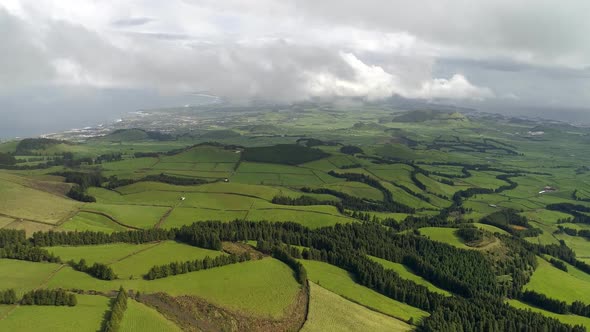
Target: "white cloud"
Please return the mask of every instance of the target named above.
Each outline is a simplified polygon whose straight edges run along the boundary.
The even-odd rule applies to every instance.
[[[341,56],[344,61],[353,71],[352,77],[348,79],[340,78],[330,73],[308,73],[308,91],[312,96],[333,97],[365,97],[370,100],[386,98],[397,95],[408,98],[437,99],[460,99],[481,100],[493,97],[493,93],[489,88],[473,86],[463,75],[457,74],[449,79],[439,78],[424,81],[418,89],[403,83],[403,79],[386,71],[379,66],[365,64],[351,53],[342,53]]]
[[[259,97],[286,100],[304,99],[310,96],[357,96],[375,99],[398,95],[412,98],[481,100],[509,94],[524,96],[520,91],[507,91],[500,75],[486,82],[462,68],[442,72],[435,70],[439,60],[451,57],[475,61],[498,58],[532,64],[545,64],[577,68],[590,62],[590,45],[578,28],[588,26],[583,14],[585,5],[556,6],[545,0],[539,0],[540,5],[516,4],[508,0],[484,1],[468,7],[463,1],[406,3],[395,0],[367,0],[363,2],[324,0],[320,1],[294,0],[239,0],[99,1],[3,0],[1,5],[10,13],[0,11],[0,25],[4,16],[19,27],[16,33],[0,32],[4,45],[14,45],[3,50],[5,61],[0,63],[4,76],[18,79],[0,79],[0,91],[29,83],[127,88],[150,88],[172,92],[203,91],[236,98]],[[541,21],[551,32],[544,35],[537,29]],[[530,21],[532,11],[540,22]]]

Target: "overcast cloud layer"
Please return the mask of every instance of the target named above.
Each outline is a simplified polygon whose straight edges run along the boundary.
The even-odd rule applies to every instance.
[[[49,110],[70,100],[80,102],[80,91],[89,96],[100,91],[147,91],[166,96],[180,95],[198,91],[241,100],[253,97],[284,101],[294,101],[317,97],[362,97],[372,100],[397,96],[478,105],[542,105],[554,107],[585,107],[590,101],[590,19],[590,1],[557,2],[548,0],[510,1],[506,0],[424,1],[368,0],[359,1],[325,0],[238,0],[96,1],[0,0],[0,115],[4,117],[14,112],[15,98],[35,93]],[[112,108],[142,106],[114,101]],[[54,91],[54,104],[41,91]]]

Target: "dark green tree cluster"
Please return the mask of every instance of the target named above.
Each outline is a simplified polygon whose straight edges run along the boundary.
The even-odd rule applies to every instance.
[[[336,203],[333,201],[322,201],[313,197],[304,195],[300,196],[301,197],[294,198],[287,196],[278,195],[273,198],[271,202],[274,204],[284,205],[297,206],[323,205],[333,205]]]
[[[536,265],[536,255],[547,254],[568,261],[562,257],[570,255],[575,261],[575,256],[566,246],[542,246],[509,236],[498,236],[507,249],[505,260],[497,260],[480,251],[463,250],[410,233],[400,234],[377,223],[355,223],[311,230],[296,223],[279,223],[236,221],[226,223],[209,221],[197,223],[168,231],[161,230],[122,232],[105,235],[106,239],[142,240],[145,236],[166,234],[171,239],[194,245],[201,242],[210,245],[222,241],[256,240],[307,247],[302,253],[302,257],[325,261],[349,271],[359,283],[384,295],[428,311],[432,314],[423,320],[421,328],[425,331],[521,331],[524,326],[531,330],[566,331],[583,331],[582,327],[572,327],[536,313],[516,309],[503,302],[503,296],[517,297]],[[403,279],[394,271],[385,269],[379,264],[369,259],[366,254],[408,265],[414,272],[441,288],[451,291],[459,296],[445,297],[411,281]],[[37,240],[63,242],[77,242],[84,238],[93,238],[94,235],[72,232],[48,237],[38,235]],[[512,280],[500,282],[496,279],[500,275],[510,275]],[[285,250],[291,258],[295,249]]]
[[[553,204],[546,205],[546,209],[555,211],[559,211],[565,213],[570,214],[574,217],[568,219],[557,221],[560,223],[579,223],[590,224],[590,216],[586,214],[590,212],[590,207],[578,204],[564,203],[557,203]]]
[[[34,150],[43,150],[49,147],[60,144],[73,144],[66,141],[53,139],[43,138],[26,138],[20,141],[19,141],[17,145],[15,150],[17,155],[34,155]]]
[[[307,272],[304,266],[292,256],[290,252],[296,252],[296,255],[300,255],[296,248],[287,248],[285,246],[278,244],[274,244],[274,245],[267,241],[259,240],[257,243],[257,249],[264,253],[271,254],[273,258],[277,259],[281,261],[287,265],[294,271],[296,279],[301,285],[307,286]]]
[[[165,265],[153,266],[144,276],[145,279],[152,280],[180,274],[209,269],[213,268],[242,262],[250,260],[251,256],[247,253],[239,255],[232,254],[228,255],[223,255],[212,258],[208,256],[201,260],[194,260],[182,262],[173,262]]]
[[[117,242],[138,244],[166,240],[174,240],[176,235],[176,230],[150,229],[145,230],[114,232],[110,234],[101,232],[90,231],[74,232],[76,231],[60,232],[49,231],[47,232],[35,232],[28,241],[33,245],[37,247],[56,246],[64,245],[71,246],[94,245],[100,244],[117,243]]]
[[[575,301],[570,305],[563,301],[555,299],[550,298],[543,294],[528,290],[525,290],[521,295],[520,299],[523,301],[535,306],[555,313],[562,314],[572,314],[581,316],[590,317],[590,305],[584,303],[580,301]]]
[[[329,154],[319,149],[306,147],[298,144],[279,144],[274,146],[262,147],[249,147],[244,150],[241,155],[243,161],[262,162],[293,165],[301,164],[330,156]]]
[[[24,294],[22,299],[20,303],[23,305],[36,305],[69,306],[77,306],[77,300],[75,294],[67,292],[61,289],[39,289]]]
[[[342,146],[339,151],[345,154],[349,154],[352,155],[356,154],[360,154],[364,153],[362,149],[356,146],[349,145],[345,146]]]
[[[345,193],[330,189],[324,188],[313,189],[305,187],[300,189],[305,193],[328,194],[340,198],[341,201],[339,202],[342,207],[342,209],[346,209],[356,211],[387,211],[387,207],[381,201],[377,201],[364,199],[349,195]],[[339,206],[336,207],[340,210]]]
[[[38,262],[46,261],[47,262],[60,262],[60,259],[42,248],[37,247],[26,238],[26,234],[24,230],[18,230],[0,229],[0,258],[5,258]]]
[[[338,168],[340,169],[346,169],[361,168],[362,166],[361,164],[355,163],[357,164],[353,164],[343,165]]]
[[[503,210],[494,212],[481,219],[479,222],[497,227],[511,234],[522,237],[533,237],[541,234],[542,230],[532,227],[528,222],[527,218],[518,214],[518,211],[511,209],[503,209]],[[512,227],[517,226],[519,227]]]
[[[528,303],[543,309],[553,312],[561,314],[566,314],[569,310],[568,305],[566,302],[550,298],[543,294],[528,290],[525,290],[521,296],[521,300]]]
[[[338,173],[331,170],[328,174],[335,177],[342,178],[346,179],[347,181],[351,181],[364,183],[382,192],[384,197],[382,204],[385,210],[386,211],[404,213],[414,213],[415,209],[408,206],[404,204],[394,201],[392,193],[386,188],[377,180],[371,177],[364,174],[354,173]]]
[[[93,196],[86,193],[80,186],[74,185],[66,194],[68,197],[81,202],[96,202],[96,198]]]
[[[16,304],[18,300],[14,289],[9,289],[5,290],[0,290],[0,304]]]
[[[92,266],[88,266],[85,259],[82,259],[77,263],[73,261],[68,262],[70,266],[72,266],[75,270],[86,273],[98,279],[103,280],[113,280],[117,278],[117,276],[114,272],[112,268],[104,264],[96,262]]]
[[[16,159],[13,155],[6,153],[4,153],[0,152],[0,165],[5,165],[10,166],[18,164]]]
[[[208,181],[201,179],[186,177],[181,177],[164,174],[165,173],[161,173],[157,175],[149,175],[139,179],[119,179],[115,176],[109,177],[103,187],[111,190],[119,187],[128,185],[139,182],[151,181],[152,182],[158,182],[184,186],[195,185],[199,185],[203,184],[208,183]]]
[[[128,297],[125,290],[121,287],[118,292],[116,298],[112,302],[112,307],[110,311],[107,315],[106,319],[103,325],[103,332],[115,332],[119,331],[121,322],[123,318],[125,312],[127,308],[127,303]]]
[[[568,270],[567,265],[562,261],[551,257],[549,260],[550,263],[555,267],[563,271],[567,272]]]
[[[470,227],[468,226],[461,227],[454,233],[458,236],[464,241],[468,243],[473,242],[477,242],[482,241],[485,237],[485,232],[480,229],[470,225]]]

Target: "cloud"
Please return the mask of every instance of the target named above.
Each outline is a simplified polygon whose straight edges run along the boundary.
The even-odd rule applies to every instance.
[[[113,25],[119,27],[135,27],[144,25],[154,21],[154,19],[149,17],[127,17],[129,18],[124,18],[116,20],[115,19],[112,23]]]
[[[301,100],[312,97],[356,96],[373,100],[396,95],[413,98],[485,102],[491,99],[507,99],[496,96],[518,95],[523,102],[557,99],[580,105],[590,101],[588,94],[579,93],[587,88],[590,47],[585,36],[589,24],[583,14],[589,5],[581,3],[556,6],[547,0],[516,2],[505,0],[479,2],[475,5],[466,5],[464,1],[425,1],[410,3],[393,0],[367,0],[363,2],[325,0],[321,1],[296,0],[224,1],[204,0],[136,1],[130,2],[81,0],[71,3],[42,0],[5,0],[5,10],[0,10],[0,35],[4,60],[0,62],[0,94],[34,85],[50,85],[66,89],[83,86],[118,89],[149,89],[169,94],[202,91],[238,99],[255,97],[283,101]],[[547,33],[540,33],[539,26],[546,27]]]
[[[488,88],[477,87],[471,84],[463,75],[457,74],[448,79],[438,78],[423,81],[418,89],[404,84],[404,79],[386,71],[379,66],[365,64],[351,53],[342,53],[341,57],[354,73],[351,79],[341,79],[330,73],[308,73],[309,79],[308,85],[310,94],[314,96],[331,97],[365,97],[370,100],[386,98],[396,95],[408,98],[435,99],[464,99],[481,100],[493,97],[493,92]]]

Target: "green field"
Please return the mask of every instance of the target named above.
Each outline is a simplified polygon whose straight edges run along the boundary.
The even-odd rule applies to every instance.
[[[127,226],[139,228],[152,228],[157,224],[160,218],[170,209],[166,207],[148,206],[129,205],[109,204],[92,203],[84,205],[84,209],[88,211],[101,212],[111,217],[120,223]]]
[[[64,247],[52,247],[46,248],[51,252],[60,257],[65,261],[73,260],[77,262],[84,257],[89,265],[99,262],[110,266],[120,279],[137,279],[142,277],[153,265],[163,265],[175,261],[182,262],[190,260],[199,260],[208,256],[212,258],[221,255],[221,252],[199,248],[170,241],[156,243],[150,243],[138,245],[130,244],[115,244],[88,246]]]
[[[84,212],[80,212],[59,227],[62,229],[69,231],[93,231],[109,233],[126,230],[126,228],[101,215],[92,213]]]
[[[590,328],[590,318],[575,315],[567,314],[559,314],[555,313],[535,307],[529,305],[520,301],[516,300],[506,300],[510,305],[516,308],[525,310],[529,310],[543,314],[545,316],[555,318],[560,321],[566,324],[575,325],[580,325]]]
[[[129,280],[102,281],[80,272],[75,271],[68,267],[61,270],[49,281],[47,288],[78,288],[88,290],[109,291],[118,289],[121,284],[124,288],[146,293],[165,292],[173,296],[184,295],[194,295],[221,306],[263,317],[271,316],[277,318],[282,316],[286,308],[291,304],[300,288],[293,276],[291,269],[279,261],[272,259],[259,260],[236,264],[148,281],[139,279]]]
[[[455,234],[456,228],[432,227],[425,227],[419,229],[421,234],[435,241],[446,243],[462,249],[469,249],[469,247],[463,243],[459,237]]]
[[[308,273],[309,280],[326,289],[345,298],[360,304],[368,308],[399,319],[406,321],[411,318],[415,321],[428,315],[426,312],[386,297],[370,289],[356,283],[352,278],[347,271],[326,263],[315,261],[301,260]]]
[[[0,172],[0,195],[2,198],[0,201],[0,214],[7,215],[16,218],[29,219],[35,221],[39,221],[51,224],[55,224],[67,217],[77,209],[81,204],[75,201],[59,195],[35,189],[33,184],[26,179]]]
[[[301,331],[305,332],[336,331],[359,331],[363,330],[370,331],[409,331],[413,328],[406,323],[383,314],[373,311],[333,293],[313,283],[310,283],[310,299],[309,312],[307,320]]]
[[[81,295],[76,295],[78,303],[76,307],[58,306],[19,306],[4,319],[0,320],[0,330],[24,332],[33,331],[69,331],[74,332],[83,331],[94,332],[100,329],[103,315],[109,308],[109,299],[103,296]]]
[[[0,289],[6,289],[13,288],[17,292],[17,296],[19,296],[26,292],[40,287],[51,277],[54,272],[58,271],[61,265],[48,263],[36,263],[25,261],[6,259],[0,259],[0,280],[2,281]]]
[[[590,298],[590,275],[584,273],[576,270],[573,266],[568,267],[569,272],[565,272],[552,266],[550,263],[540,258],[537,259],[539,265],[529,281],[525,286],[525,289],[529,289],[547,295],[548,297],[558,299],[570,303],[577,300]]]
[[[445,295],[449,296],[452,294],[447,291],[439,288],[434,285],[428,281],[419,276],[415,274],[407,267],[402,264],[391,262],[387,260],[372,256],[367,256],[372,260],[382,265],[386,269],[392,270],[399,274],[402,278],[413,281],[417,284],[427,287],[430,291],[439,293]]]
[[[139,332],[179,332],[182,330],[172,322],[163,317],[157,310],[153,309],[131,299],[128,299],[127,308],[120,326],[120,331]]]

